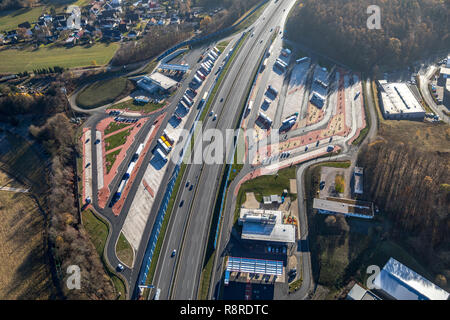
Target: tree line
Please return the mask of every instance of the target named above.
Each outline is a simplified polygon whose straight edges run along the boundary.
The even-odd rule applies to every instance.
[[[392,237],[407,243],[417,256],[423,257],[433,271],[439,273],[443,271],[449,277],[448,261],[445,254],[448,249],[450,229],[450,215],[448,209],[450,205],[450,189],[448,185],[450,178],[450,162],[448,152],[428,152],[417,150],[413,147],[402,143],[392,142],[388,143],[379,143],[362,149],[358,157],[358,163],[365,168],[364,185],[365,193],[379,206],[382,215],[387,215],[393,223]]]
[[[378,70],[379,66],[395,67],[408,65],[417,60],[434,52],[450,49],[449,19],[450,1],[432,0],[392,0],[388,1],[376,0],[352,0],[338,1],[316,0],[302,0],[296,4],[287,23],[287,35],[289,39],[300,42],[348,65],[363,71]],[[381,29],[368,29],[367,24],[368,17],[367,8],[371,5],[377,5],[381,8],[380,17]]]
[[[76,200],[77,185],[78,178],[75,174],[76,163],[75,159],[81,155],[76,138],[76,126],[70,122],[64,111],[69,109],[68,102],[61,89],[65,84],[59,77],[50,87],[43,96],[28,96],[9,94],[14,92],[13,88],[5,86],[1,88],[3,94],[0,98],[0,121],[15,119],[14,124],[20,125],[20,120],[26,115],[33,115],[33,123],[28,128],[30,137],[42,146],[50,162],[45,183],[46,187],[39,190],[32,189],[43,202],[43,208],[48,214],[48,224],[47,222],[49,251],[60,268],[59,281],[56,285],[61,289],[63,299],[116,299],[117,294],[111,280],[106,274],[99,256],[80,220]],[[66,271],[69,265],[78,265],[81,269],[81,290],[69,290],[66,285],[67,276]]]
[[[122,45],[111,61],[112,65],[117,66],[138,62],[156,57],[168,49],[179,43],[188,39],[194,35],[194,28],[188,24],[182,24],[180,25],[155,26],[142,38],[136,41],[131,41]],[[212,17],[208,16],[204,17],[200,23],[199,29],[202,31],[202,37],[230,26],[235,22],[252,7],[262,0],[217,0],[215,1],[187,1],[179,3],[178,7],[183,8],[183,12],[189,12],[193,6],[204,6],[208,8],[214,8],[220,6],[225,9]]]

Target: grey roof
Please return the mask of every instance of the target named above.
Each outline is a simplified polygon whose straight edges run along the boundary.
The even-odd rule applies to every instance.
[[[380,289],[392,297],[398,300],[448,300],[450,294],[395,259],[392,256],[375,279],[374,284],[378,290]]]
[[[295,243],[295,226],[288,224],[265,224],[249,222],[244,222],[242,232],[241,238],[249,240],[256,240],[289,243]]]

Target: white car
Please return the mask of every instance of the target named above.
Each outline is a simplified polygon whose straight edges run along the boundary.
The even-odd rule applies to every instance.
[[[124,270],[124,266],[123,265],[119,263],[117,266],[117,268],[119,271],[123,271]]]

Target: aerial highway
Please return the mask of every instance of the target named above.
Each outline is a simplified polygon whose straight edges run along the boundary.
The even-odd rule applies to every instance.
[[[138,171],[135,179],[131,187],[120,214],[117,216],[113,213],[111,207],[99,208],[97,195],[92,198],[91,208],[99,215],[105,219],[109,225],[110,231],[105,248],[105,255],[106,259],[112,268],[116,268],[120,262],[116,255],[115,247],[129,210],[133,202],[134,198],[147,166],[142,166]],[[158,130],[157,135],[161,135],[177,105],[194,74],[190,73],[183,83],[182,86],[172,98],[170,104],[165,108],[154,113],[149,116],[136,116],[135,118],[149,118],[137,135],[134,142],[128,150],[125,158],[119,167],[116,175],[110,185],[111,190],[111,194],[107,202],[110,202],[121,181],[121,178],[127,169],[127,165],[140,144],[143,143],[154,121],[161,115],[165,113],[168,115],[162,119],[162,123]],[[131,268],[124,266],[124,269],[117,274],[122,277],[128,287],[128,295],[130,299],[136,291],[137,281],[150,235],[156,218],[156,213],[161,201],[161,197],[156,197],[154,206],[145,227],[143,238],[138,249],[135,253],[134,264]],[[96,124],[109,115],[103,111],[109,106],[103,106],[92,110],[91,115],[85,123],[84,127],[91,128],[95,128]],[[94,143],[92,146],[92,187],[95,195],[98,190],[98,177],[96,161],[97,157],[97,150]],[[191,58],[190,63],[195,70],[198,66],[197,57],[207,49],[207,44],[193,50],[187,58]],[[160,185],[166,185],[174,168],[174,163],[170,160],[167,164],[168,168],[167,173],[164,177]],[[186,128],[191,128],[197,113],[202,111],[197,109],[197,103],[193,108],[197,111],[190,114],[186,124]],[[205,82],[205,86],[198,96],[202,96],[214,82],[214,77],[209,77]],[[221,55],[212,72],[214,74],[222,63],[226,55]],[[72,108],[76,110],[80,109],[75,104],[73,95],[70,99]],[[145,155],[144,163],[149,163],[152,154],[149,152]],[[96,141],[95,130],[91,130],[91,141]],[[153,149],[157,141],[153,141],[149,149]]]
[[[168,228],[158,264],[153,285],[161,289],[160,299],[197,299],[200,277],[207,239],[213,210],[224,164],[202,164],[188,165],[182,185],[183,188],[187,181],[195,185],[194,190],[190,191],[187,187],[179,192],[174,208],[173,217]],[[271,2],[253,26],[252,36],[247,37],[219,89],[212,104],[211,110],[219,115],[216,121],[207,118],[204,129],[215,127],[225,135],[225,129],[235,128],[243,106],[247,85],[253,81],[252,75],[258,64],[275,29],[279,24],[282,18],[295,1],[278,1],[277,3]],[[174,249],[179,253],[174,257],[169,257]]]

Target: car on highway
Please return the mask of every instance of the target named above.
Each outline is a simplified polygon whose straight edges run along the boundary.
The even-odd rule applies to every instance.
[[[119,263],[117,266],[117,270],[119,271],[123,271],[124,270],[124,266],[123,265]]]
[[[209,114],[209,116],[213,116],[214,114],[214,112],[212,110]]]
[[[193,184],[191,184],[189,188],[189,191],[192,191],[193,187]]]
[[[185,186],[186,188],[189,187],[190,183],[190,181],[187,181],[186,185]]]
[[[176,254],[176,249],[174,249],[171,254],[171,257],[174,257]]]
[[[213,118],[213,120],[214,122],[217,118],[217,114],[215,114]]]
[[[182,200],[179,205],[179,207],[182,207],[184,203],[184,200]]]
[[[224,99],[222,98],[221,97],[220,102],[223,102]]]

